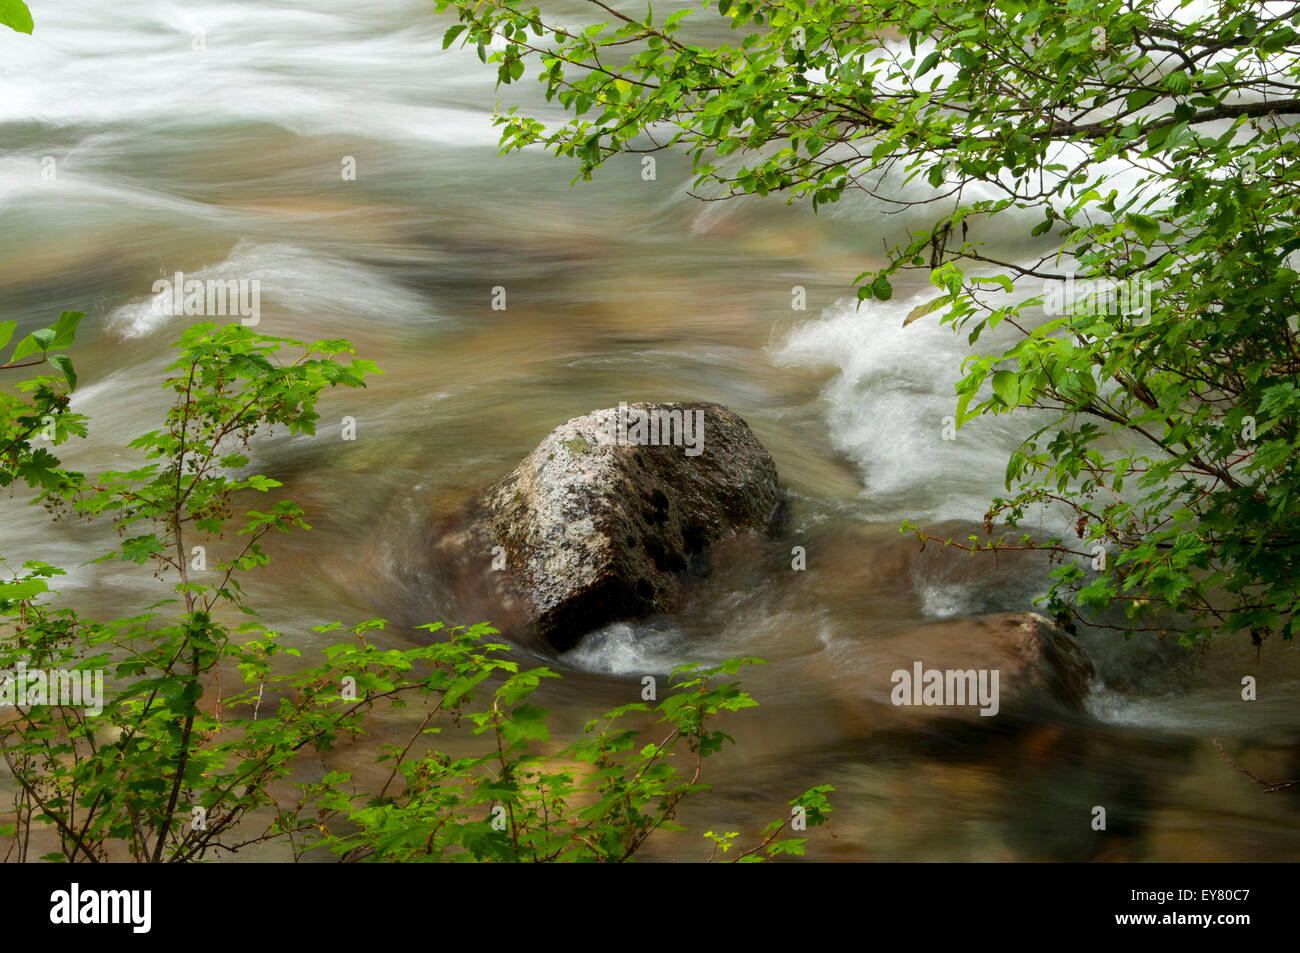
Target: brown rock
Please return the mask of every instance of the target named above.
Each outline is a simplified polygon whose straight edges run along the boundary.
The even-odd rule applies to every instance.
[[[812,662],[810,673],[826,679],[843,722],[855,734],[905,725],[934,723],[938,718],[993,723],[1002,715],[1014,715],[1036,705],[1049,704],[1080,711],[1094,669],[1072,636],[1036,613],[1010,613],[944,621],[885,635],[834,644]],[[954,704],[955,696],[946,694],[942,704],[895,704],[895,699],[915,700],[910,690],[918,661],[922,671],[971,672],[997,673],[996,713],[983,717],[980,704],[967,697],[965,705]],[[984,686],[992,688],[992,674],[985,677]],[[895,676],[905,671],[906,680]]]

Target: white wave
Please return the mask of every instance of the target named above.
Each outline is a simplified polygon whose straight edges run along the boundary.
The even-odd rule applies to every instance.
[[[277,310],[298,314],[316,314],[376,322],[430,321],[428,303],[418,294],[374,269],[348,259],[288,244],[244,241],[237,244],[228,257],[217,265],[188,270],[178,261],[176,270],[184,273],[185,279],[259,281],[263,320]],[[145,336],[179,317],[171,314],[166,290],[159,294],[118,307],[106,320],[107,329],[127,339]],[[174,282],[173,272],[158,276]]]
[[[1027,414],[973,421],[956,432],[955,439],[945,439],[945,418],[956,414],[955,383],[960,379],[962,360],[972,352],[965,336],[939,324],[935,314],[903,328],[904,317],[916,306],[938,293],[930,290],[905,300],[871,304],[858,311],[852,302],[842,302],[825,311],[822,318],[794,327],[774,349],[773,359],[778,364],[835,370],[821,395],[833,445],[856,464],[864,484],[864,497],[876,518],[981,519],[991,497],[1003,491],[1006,457],[1031,429]],[[991,340],[981,346],[996,347]]]
[[[240,120],[273,122],[314,134],[401,138],[459,144],[494,144],[498,138],[489,118],[494,71],[482,68],[472,50],[441,50],[441,32],[450,20],[434,15],[430,4],[313,4],[313,9],[251,2],[212,2],[181,5],[162,1],[115,5],[73,1],[36,10],[37,28],[32,36],[0,35],[0,64],[7,94],[0,100],[0,121],[37,121],[47,126],[147,123],[157,130]],[[435,99],[445,100],[448,85],[463,90],[467,108],[428,106]]]
[[[680,653],[680,634],[674,630],[651,630],[642,625],[635,628],[627,623],[613,623],[583,637],[577,646],[565,655],[565,661],[580,669],[611,674],[636,674],[667,673],[683,662]]]

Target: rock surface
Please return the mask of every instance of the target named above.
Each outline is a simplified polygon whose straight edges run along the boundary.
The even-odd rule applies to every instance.
[[[500,598],[557,649],[570,649],[583,634],[610,622],[669,610],[677,602],[683,579],[706,570],[709,544],[737,533],[769,533],[780,514],[781,500],[773,459],[741,418],[719,405],[701,403],[637,404],[597,411],[565,422],[483,497],[473,511],[477,547],[504,549],[505,572],[494,573]]]
[[[882,636],[873,636],[830,647],[814,664],[819,670],[808,674],[826,678],[843,723],[856,734],[908,724],[926,724],[949,718],[996,724],[1002,715],[1014,717],[1043,704],[1081,711],[1094,668],[1076,641],[1059,627],[1037,613],[1001,613],[933,623]],[[895,671],[913,672],[918,661],[924,670],[998,672],[997,714],[982,716],[978,705],[894,704]]]

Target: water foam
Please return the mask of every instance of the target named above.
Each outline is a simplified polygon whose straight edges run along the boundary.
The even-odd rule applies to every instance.
[[[944,439],[946,418],[956,414],[955,382],[961,377],[961,363],[971,352],[965,336],[939,325],[936,314],[903,327],[904,318],[912,309],[938,293],[930,290],[905,300],[856,308],[853,302],[841,302],[826,310],[821,318],[793,328],[777,346],[772,357],[777,364],[834,370],[821,395],[833,445],[856,464],[864,485],[863,500],[870,518],[889,520],[904,518],[981,520],[991,497],[1005,491],[1003,480],[1007,456],[1032,429],[1026,415],[973,421],[956,432],[955,439]]]
[[[238,243],[226,259],[215,265],[185,272],[186,279],[209,280],[259,280],[264,312],[279,309],[297,313],[343,316],[364,315],[368,321],[403,323],[433,320],[427,302],[419,295],[379,271],[349,259],[285,243],[259,243],[246,240]],[[200,320],[192,317],[173,316],[168,308],[171,293],[165,292],[117,308],[107,319],[107,329],[128,339],[145,336],[176,320]],[[211,320],[230,321],[231,317],[212,316]]]

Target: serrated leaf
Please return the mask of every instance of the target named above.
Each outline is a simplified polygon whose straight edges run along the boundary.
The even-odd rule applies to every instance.
[[[1192,83],[1191,79],[1183,70],[1177,70],[1165,76],[1163,80],[1164,87],[1176,95],[1184,95],[1191,90]]]
[[[442,49],[447,49],[454,42],[456,38],[468,28],[466,24],[455,24],[448,29],[443,38],[442,45]]]
[[[1159,235],[1160,229],[1159,223],[1150,217],[1138,214],[1129,214],[1126,218],[1126,224],[1135,232],[1146,247],[1150,247]]]

